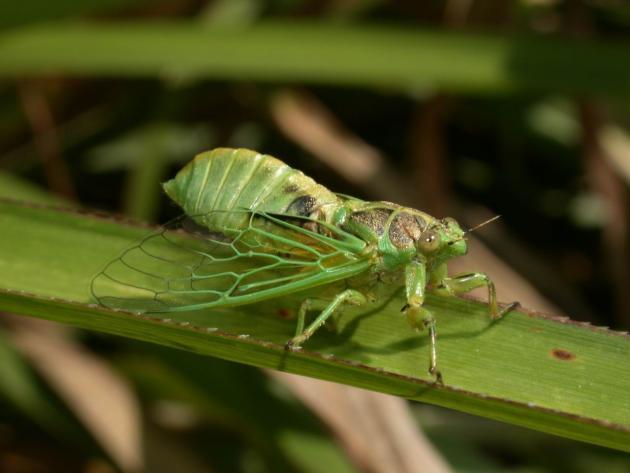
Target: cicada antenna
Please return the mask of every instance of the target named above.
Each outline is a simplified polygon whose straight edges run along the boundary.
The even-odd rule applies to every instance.
[[[464,231],[464,235],[465,234],[478,230],[480,228],[493,222],[502,217],[500,216],[502,215],[497,215],[495,216],[490,218],[468,229]]]

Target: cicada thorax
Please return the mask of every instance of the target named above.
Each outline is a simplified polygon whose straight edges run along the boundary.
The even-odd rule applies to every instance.
[[[435,219],[426,213],[410,208],[404,207],[388,202],[362,202],[358,203],[346,202],[351,208],[340,223],[343,229],[361,238],[365,241],[374,245],[382,257],[385,266],[389,268],[395,268],[408,261],[416,254],[416,243],[422,233]]]
[[[303,217],[316,217],[329,221],[330,210],[335,208],[342,202],[336,195],[301,172],[290,167],[276,158],[245,149],[218,148],[212,151],[200,154],[179,172],[175,178],[165,183],[164,188],[167,194],[190,216],[199,224],[211,230],[230,231],[239,231],[250,225],[265,225],[263,214]]]

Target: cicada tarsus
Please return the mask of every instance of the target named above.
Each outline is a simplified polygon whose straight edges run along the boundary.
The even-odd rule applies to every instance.
[[[447,272],[447,260],[467,253],[466,233],[453,218],[437,219],[424,212],[385,201],[370,202],[334,193],[276,158],[245,149],[219,148],[199,155],[163,186],[168,196],[182,208],[188,221],[189,231],[176,231],[168,228],[145,239],[106,266],[91,282],[92,294],[104,306],[142,312],[173,312],[230,307],[248,304],[326,285],[333,296],[324,303],[320,299],[306,298],[298,309],[295,336],[287,342],[287,349],[296,349],[309,339],[332,315],[348,305],[362,305],[383,292],[372,288],[394,290],[404,286],[406,301],[403,311],[409,324],[416,329],[428,329],[430,340],[430,373],[440,382],[441,376],[437,366],[435,317],[423,304],[427,288],[437,293],[455,295],[483,286],[488,290],[489,315],[496,320],[516,305],[499,308],[493,282],[484,273],[471,273],[450,277]],[[307,325],[307,315],[315,310],[319,314]]]

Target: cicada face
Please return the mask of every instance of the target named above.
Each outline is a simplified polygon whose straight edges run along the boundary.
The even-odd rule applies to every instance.
[[[465,238],[465,233],[454,219],[448,217],[444,219],[433,221],[420,235],[416,241],[416,248],[419,253],[430,259],[448,259],[466,254],[467,250],[467,246]]]

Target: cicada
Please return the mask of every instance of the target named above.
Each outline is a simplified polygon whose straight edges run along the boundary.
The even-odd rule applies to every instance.
[[[490,318],[499,318],[515,305],[499,308],[494,284],[484,273],[470,273],[450,277],[447,271],[447,261],[467,252],[466,233],[453,218],[437,219],[422,211],[384,201],[371,202],[335,193],[274,157],[245,149],[218,148],[198,155],[172,179],[163,184],[166,194],[182,208],[187,218],[178,222],[179,230],[170,227],[148,237],[108,265],[91,283],[93,296],[104,306],[142,312],[171,312],[222,308],[249,304],[327,285],[328,301],[306,297],[298,308],[295,336],[286,343],[288,349],[298,349],[333,315],[349,305],[362,305],[388,292],[404,287],[406,302],[402,310],[410,326],[416,330],[427,329],[430,340],[429,373],[442,382],[437,362],[435,317],[424,305],[427,288],[439,294],[455,295],[480,287],[487,287]],[[307,325],[307,315],[318,313]]]

